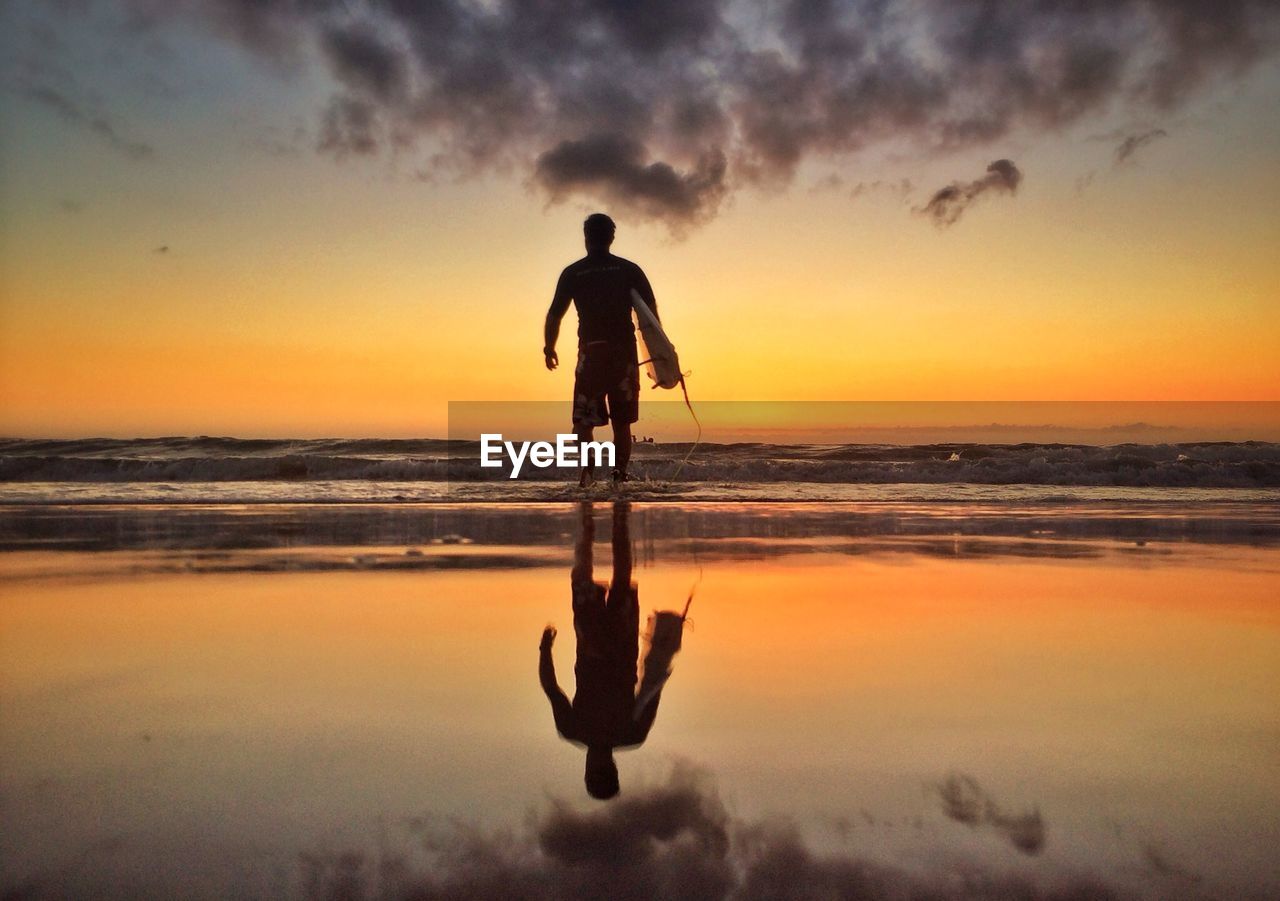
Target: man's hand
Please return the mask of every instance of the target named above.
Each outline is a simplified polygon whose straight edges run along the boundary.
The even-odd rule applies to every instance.
[[[540,646],[540,650],[548,650],[553,644],[557,634],[556,628],[552,625],[548,625],[543,631]]]
[[[555,370],[558,366],[558,356],[556,352],[553,348],[548,348],[544,347],[544,356],[546,368],[550,371]]]

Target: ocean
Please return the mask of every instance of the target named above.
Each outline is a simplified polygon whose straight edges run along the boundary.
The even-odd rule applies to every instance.
[[[1280,498],[1280,444],[1250,441],[1098,446],[1058,443],[889,445],[885,444],[792,445],[759,443],[711,444],[637,444],[625,495],[633,500],[872,501],[1178,501],[1271,501]],[[264,503],[510,501],[569,500],[579,496],[572,471],[526,466],[517,480],[506,478],[505,472],[478,468],[478,443],[437,439],[322,439],[288,440],[178,437],[142,439],[0,440],[0,503]],[[587,496],[610,496],[602,484]]]

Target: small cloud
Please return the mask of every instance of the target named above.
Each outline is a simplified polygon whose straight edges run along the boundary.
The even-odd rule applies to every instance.
[[[65,121],[89,131],[126,156],[132,159],[143,159],[153,155],[154,149],[150,144],[125,137],[106,114],[88,110],[65,93],[48,85],[32,85],[27,88],[25,96],[52,111]]]
[[[1160,139],[1168,136],[1168,132],[1161,128],[1156,128],[1144,132],[1130,135],[1124,138],[1115,150],[1115,164],[1119,165],[1130,159],[1138,150]]]
[[[857,199],[866,194],[880,192],[888,193],[900,200],[905,200],[914,188],[912,181],[906,177],[896,181],[876,180],[869,182],[858,182],[850,191],[850,199]]]
[[[170,248],[168,244],[155,247],[152,251],[153,254],[162,255],[166,255],[170,252]]]
[[[981,178],[967,183],[955,182],[935,192],[927,204],[915,209],[917,213],[928,216],[940,227],[954,224],[971,204],[988,192],[1015,194],[1022,179],[1022,173],[1011,160],[1002,159],[992,162],[986,169],[987,174]]]

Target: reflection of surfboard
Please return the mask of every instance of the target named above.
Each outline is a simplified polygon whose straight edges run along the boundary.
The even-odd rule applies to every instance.
[[[681,384],[682,377],[676,351],[654,314],[634,287],[631,291],[632,303],[639,324],[642,360],[647,374],[656,387],[671,389]]]
[[[652,613],[649,622],[649,634],[645,637],[648,648],[643,658],[643,675],[633,711],[634,718],[638,720],[644,709],[662,690],[671,673],[674,655],[681,649],[683,629],[692,599],[691,593],[683,612],[665,611]]]

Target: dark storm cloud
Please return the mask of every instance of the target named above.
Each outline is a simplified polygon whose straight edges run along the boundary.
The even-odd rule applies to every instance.
[[[1279,8],[1272,0],[1217,0],[1209,4],[1202,0],[1150,0],[1139,4],[1155,27],[1162,49],[1146,62],[1137,86],[1138,93],[1160,110],[1173,109],[1205,80],[1219,73],[1238,75],[1276,48]]]
[[[1115,149],[1115,160],[1117,164],[1122,163],[1131,158],[1136,151],[1157,140],[1168,136],[1168,132],[1161,128],[1156,128],[1137,134],[1127,136]]]
[[[969,182],[954,182],[938,190],[923,207],[917,208],[915,212],[928,216],[939,226],[947,226],[955,223],[969,206],[980,197],[990,192],[1015,194],[1023,175],[1012,161],[1004,159],[992,162],[987,168],[985,177]]]
[[[713,213],[725,191],[726,160],[722,154],[709,154],[688,172],[678,172],[665,162],[646,162],[644,148],[638,143],[612,135],[595,135],[580,141],[566,141],[539,157],[535,163],[534,180],[546,189],[553,202],[574,193],[596,194],[625,208],[681,226]]]
[[[712,217],[726,193],[745,185],[786,187],[802,164],[875,146],[910,147],[918,156],[998,143],[1018,131],[1057,131],[1121,105],[1150,114],[1165,114],[1214,79],[1240,76],[1276,49],[1280,4],[1263,0],[1041,0],[1033,3],[927,0],[907,5],[880,0],[789,0],[768,6],[739,0],[658,0],[641,4],[602,0],[378,0],[132,0],[155,17],[191,13],[265,57],[288,58],[316,45],[343,98],[323,111],[327,137],[319,146],[337,154],[418,147],[431,166],[464,172],[523,170],[554,200],[572,197],[608,201],[628,212],[682,227]]]
[[[351,89],[365,92],[384,102],[390,101],[401,95],[405,86],[404,61],[400,55],[385,45],[371,29],[359,27],[328,29],[323,35],[321,44],[334,75]]]
[[[116,150],[133,159],[142,159],[151,156],[155,151],[150,144],[125,137],[109,117],[103,113],[90,111],[61,91],[47,85],[33,85],[28,87],[26,94],[30,99],[53,111],[62,119],[95,135]]]

